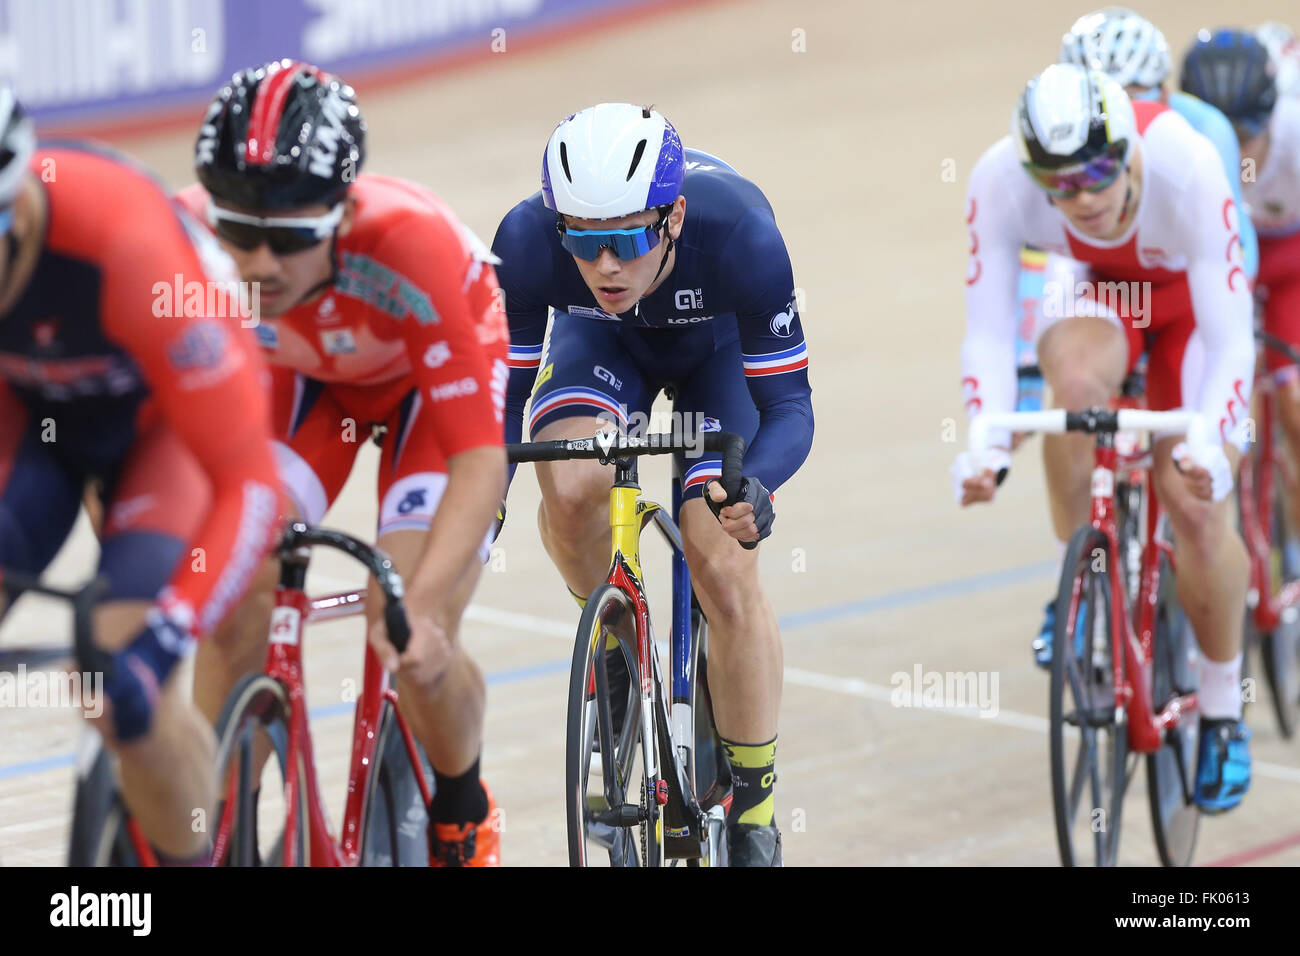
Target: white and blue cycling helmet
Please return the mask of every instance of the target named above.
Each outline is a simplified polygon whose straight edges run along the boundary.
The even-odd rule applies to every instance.
[[[681,192],[685,169],[683,146],[676,130],[663,115],[649,108],[623,103],[603,103],[569,116],[556,127],[547,143],[542,164],[542,195],[545,206],[556,212],[563,246],[573,254],[594,261],[602,248],[611,248],[620,259],[634,258],[657,246],[673,204]],[[616,219],[651,209],[659,211],[659,220],[650,226],[631,229],[577,230],[567,228],[563,216],[596,220]]]

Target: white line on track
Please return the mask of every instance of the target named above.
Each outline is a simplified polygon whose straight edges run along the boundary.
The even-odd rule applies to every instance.
[[[839,677],[787,667],[783,673],[787,682],[815,689],[832,691],[873,701],[889,702],[894,691],[888,687],[868,683],[859,679]],[[1050,728],[1050,722],[1045,718],[1001,709],[991,716],[985,716],[980,710],[972,708],[927,708],[931,712],[941,715],[971,719],[981,722],[1011,727],[1046,734]],[[1253,772],[1261,776],[1293,783],[1300,783],[1300,769],[1254,760],[1252,764]]]
[[[784,671],[785,680],[792,684],[813,689],[830,691],[877,702],[890,703],[895,689],[854,678],[847,678],[787,666]],[[472,604],[466,610],[466,618],[475,622],[561,638],[571,638],[575,627],[574,623]],[[927,708],[929,712],[951,717],[968,719],[987,724],[1005,726],[1045,734],[1049,731],[1050,723],[1045,717],[999,709],[992,717],[975,708]],[[1256,760],[1252,764],[1254,772],[1263,777],[1300,784],[1300,769]],[[338,590],[357,587],[357,583],[324,576],[313,576],[314,583]],[[660,641],[661,650],[665,649],[664,642]]]

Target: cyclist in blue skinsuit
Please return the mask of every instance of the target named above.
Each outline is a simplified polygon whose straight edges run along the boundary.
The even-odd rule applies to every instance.
[[[725,430],[742,434],[748,443],[740,503],[724,507],[716,454],[682,461],[684,493],[680,524],[693,583],[710,622],[709,677],[716,722],[731,764],[735,796],[727,822],[732,865],[780,865],[781,855],[772,794],[781,673],[781,645],[774,612],[759,584],[757,552],[736,545],[768,536],[773,517],[772,493],[792,476],[809,453],[813,430],[807,352],[796,304],[791,264],[770,206],[760,190],[719,158],[683,148],[675,128],[656,112],[627,104],[602,104],[569,117],[555,128],[544,155],[542,191],[516,205],[502,221],[494,241],[511,333],[506,419],[507,441],[520,441],[525,403],[533,392],[528,428],[533,441],[591,436],[602,420],[641,432],[659,390],[672,389],[675,419],[689,431]],[[559,462],[537,467],[543,498],[538,521],[548,551],[574,595],[587,595],[604,580],[609,558],[608,501],[610,473],[596,462]],[[555,310],[548,348],[542,355],[549,308]]]
[[[1238,208],[1238,223],[1245,271],[1253,285],[1258,271],[1258,241],[1249,216],[1244,211],[1241,184],[1240,150],[1232,124],[1216,107],[1182,91],[1168,92],[1164,86],[1171,69],[1170,49],[1163,35],[1154,25],[1130,9],[1113,7],[1088,14],[1078,19],[1063,38],[1059,60],[1101,70],[1123,85],[1130,98],[1161,101],[1182,115],[1192,127],[1212,142],[1221,158]],[[1054,600],[1047,602],[1042,630],[1032,643],[1036,662],[1043,668],[1050,668],[1054,622]],[[1020,409],[1033,410],[1035,396],[1041,401],[1042,376],[1020,375]],[[1019,297],[1022,301],[1039,299],[1043,274],[1025,272],[1021,280],[1031,287]],[[1017,344],[1022,356],[1028,348],[1029,358],[1020,360],[1023,367],[1035,363],[1031,341]],[[1031,288],[1036,278],[1039,290]]]

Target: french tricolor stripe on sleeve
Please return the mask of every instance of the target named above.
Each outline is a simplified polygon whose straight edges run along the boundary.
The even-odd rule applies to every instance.
[[[520,345],[512,344],[508,350],[507,363],[510,369],[519,369],[536,368],[540,365],[543,349],[543,344],[531,345]]]
[[[787,373],[807,368],[808,363],[806,343],[801,343],[793,347],[779,352],[756,354],[741,353],[745,377],[757,377]]]
[[[697,485],[701,485],[711,478],[721,478],[721,462],[717,459],[700,462],[692,466],[687,470],[683,487],[684,491]]]

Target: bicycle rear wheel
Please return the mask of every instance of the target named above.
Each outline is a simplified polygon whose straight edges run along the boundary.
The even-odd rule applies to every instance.
[[[1147,756],[1147,787],[1156,843],[1161,863],[1166,866],[1189,866],[1194,852],[1201,814],[1194,800],[1199,727],[1199,711],[1182,714],[1177,725],[1166,730],[1161,747]],[[1191,629],[1177,599],[1175,583],[1167,558],[1161,555],[1161,580],[1156,610],[1152,670],[1152,703],[1156,714],[1174,697],[1195,691],[1198,683],[1195,664],[1191,656],[1195,646]]]
[[[366,795],[362,812],[361,866],[429,866],[428,811],[405,744],[393,705],[385,700],[380,720],[372,766],[368,775]],[[433,782],[432,768],[420,744],[416,742],[422,772],[431,789]]]
[[[578,628],[570,676],[566,741],[566,811],[570,865],[575,866],[660,866],[663,860],[661,827],[646,825],[653,808],[647,805],[645,748],[643,740],[634,616],[628,595],[614,585],[601,585],[587,601]],[[617,637],[631,676],[623,726],[615,726],[610,705],[606,667],[606,636]],[[651,740],[649,751],[654,754],[657,741]]]
[[[1065,558],[1055,611],[1055,628],[1050,693],[1050,741],[1053,802],[1059,853],[1064,866],[1092,863],[1099,866],[1114,866],[1117,860],[1123,801],[1128,781],[1128,741],[1124,711],[1116,707],[1113,675],[1111,569],[1115,566],[1104,534],[1085,526],[1073,534]]]
[[[213,865],[222,866],[274,866],[283,865],[287,816],[285,793],[289,762],[288,753],[290,706],[285,686],[265,674],[251,674],[240,680],[227,699],[217,725],[217,782],[224,812],[214,823]],[[299,763],[298,811],[294,830],[295,866],[309,865],[310,842],[307,837],[307,790],[304,767]],[[266,748],[271,756],[259,769],[255,754]]]

